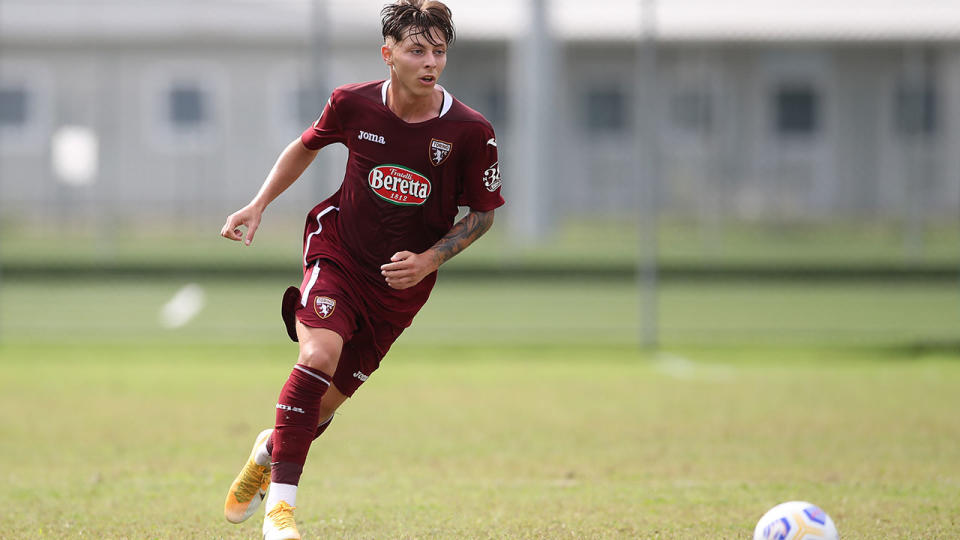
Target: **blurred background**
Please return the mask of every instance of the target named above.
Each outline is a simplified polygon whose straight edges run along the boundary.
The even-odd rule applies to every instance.
[[[413,343],[495,339],[524,343],[588,342],[663,345],[686,343],[837,343],[956,347],[960,330],[960,5],[949,0],[711,1],[701,0],[448,0],[459,34],[441,83],[453,94],[485,115],[497,129],[506,204],[490,234],[446,266],[434,299],[404,338]],[[0,341],[158,339],[272,341],[284,339],[274,306],[287,283],[299,283],[300,236],[305,213],[342,182],[344,147],[328,147],[299,182],[272,204],[251,249],[217,237],[225,217],[251,200],[282,148],[315,120],[333,87],[387,76],[379,54],[379,0],[0,0]]]

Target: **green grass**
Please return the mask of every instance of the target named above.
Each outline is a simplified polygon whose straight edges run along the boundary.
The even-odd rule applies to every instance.
[[[866,221],[775,224],[733,220],[714,223],[664,220],[660,225],[658,258],[663,264],[696,266],[739,265],[805,267],[831,266],[864,267],[876,266],[933,267],[960,264],[960,228],[954,220],[926,223],[915,231],[899,223]],[[299,259],[303,218],[271,213],[261,227],[251,250],[221,239],[217,235],[222,224],[219,217],[200,223],[167,224],[162,228],[126,222],[12,225],[0,228],[0,263],[8,265],[146,265],[158,267],[199,265],[228,267],[246,264],[283,267]],[[588,221],[567,220],[550,226],[551,234],[532,244],[516,243],[505,225],[497,224],[484,240],[471,247],[469,255],[451,260],[449,267],[516,265],[521,266],[621,266],[635,263],[639,244],[637,224],[631,220]]]
[[[298,503],[298,518],[305,538],[745,538],[765,510],[788,499],[812,500],[833,516],[844,538],[957,538],[960,525],[960,293],[951,283],[665,283],[659,296],[661,353],[644,352],[635,346],[640,309],[634,283],[617,281],[475,282],[443,279],[425,309],[391,352],[380,371],[348,402],[309,458]],[[210,539],[258,537],[259,516],[237,527],[222,520],[222,496],[260,428],[272,423],[276,395],[296,357],[296,346],[286,341],[277,315],[282,281],[229,279],[226,269],[223,280],[201,279],[209,305],[183,329],[164,329],[157,322],[158,309],[186,282],[170,280],[4,280],[0,285],[0,453],[5,459],[0,496],[0,538]]]
[[[761,282],[663,282],[657,300],[660,338],[665,345],[702,344],[820,344],[867,345],[957,342],[960,338],[960,285],[948,282]],[[288,283],[274,278],[233,280],[225,269],[223,279],[204,278],[197,281],[206,291],[208,305],[187,327],[171,330],[162,328],[157,320],[160,309],[188,280],[138,279],[61,281],[8,279],[0,283],[0,337],[8,342],[65,341],[81,343],[123,342],[200,343],[270,343],[283,336],[279,314],[279,298]],[[641,308],[635,283],[628,281],[553,280],[507,282],[446,280],[442,277],[430,301],[401,340],[429,344],[480,343],[531,344],[632,344],[638,341]],[[289,284],[298,283],[300,277],[291,273]]]
[[[301,531],[309,538],[745,538],[765,509],[788,499],[814,500],[831,514],[845,538],[955,538],[960,532],[960,449],[955,440],[960,431],[960,362],[955,354],[911,354],[872,350],[818,348],[681,348],[653,357],[626,346],[451,346],[399,344],[379,372],[348,402],[309,458],[298,503]],[[220,502],[256,431],[272,421],[272,403],[293,359],[293,345],[34,345],[4,345],[0,401],[3,417],[0,450],[6,461],[0,519],[3,538],[251,538],[259,533],[257,519],[236,527],[223,521]]]

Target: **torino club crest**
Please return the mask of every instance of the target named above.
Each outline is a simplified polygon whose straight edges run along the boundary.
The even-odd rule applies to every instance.
[[[332,315],[335,308],[336,302],[333,298],[322,296],[315,297],[314,306],[316,314],[322,319],[325,319]]]
[[[435,166],[441,165],[447,158],[452,150],[453,144],[448,142],[437,139],[432,139],[430,144],[429,153],[431,163]]]

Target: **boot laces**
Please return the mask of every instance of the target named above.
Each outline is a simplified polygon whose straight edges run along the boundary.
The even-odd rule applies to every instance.
[[[277,529],[291,528],[295,528],[295,519],[293,513],[296,507],[290,506],[286,501],[280,501],[269,511],[267,515],[272,521],[274,525]]]
[[[247,465],[235,492],[234,495],[238,502],[244,502],[250,500],[257,494],[263,483],[264,479],[262,472],[262,468],[251,461]]]

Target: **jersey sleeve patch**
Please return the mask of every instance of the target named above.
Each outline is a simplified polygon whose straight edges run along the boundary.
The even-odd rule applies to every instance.
[[[501,187],[501,179],[499,167],[499,162],[497,161],[484,171],[483,181],[484,187],[490,192],[494,192]]]

